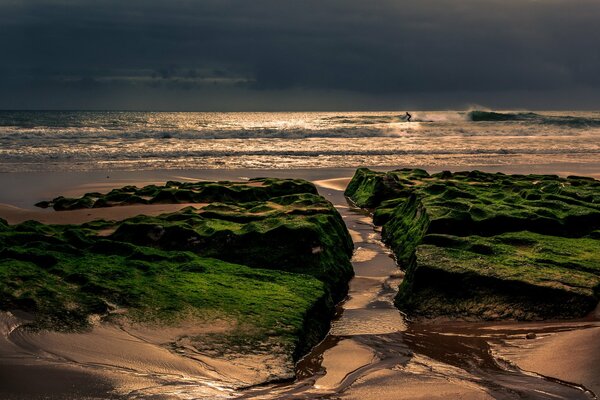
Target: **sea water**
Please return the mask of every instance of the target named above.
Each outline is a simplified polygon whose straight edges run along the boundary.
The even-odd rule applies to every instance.
[[[414,111],[410,122],[403,111],[379,112],[340,112],[214,113],[188,112],[47,111],[0,111],[0,172],[27,171],[183,169],[245,168],[309,168],[375,166],[458,166],[563,163],[587,163],[600,161],[600,112],[563,112]]]

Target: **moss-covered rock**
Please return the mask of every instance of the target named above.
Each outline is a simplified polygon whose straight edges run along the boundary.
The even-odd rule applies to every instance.
[[[267,202],[240,203],[234,206],[217,203],[198,210],[187,208],[179,212],[156,217],[140,216],[129,219],[115,226],[115,231],[109,239],[169,250],[182,250],[191,251],[199,255],[260,268],[276,269],[312,275],[326,283],[336,301],[342,300],[347,290],[347,283],[353,273],[349,260],[354,247],[342,219],[330,203],[318,195],[304,194],[301,201],[294,201],[290,199],[274,198]],[[289,203],[284,207],[281,202]]]
[[[360,168],[345,192],[357,205],[374,209],[374,222],[383,226],[383,239],[393,250],[406,275],[395,303],[404,311],[418,315],[434,316],[438,315],[473,316],[491,319],[504,318],[534,319],[538,318],[583,316],[594,308],[600,296],[600,242],[595,234],[600,226],[600,182],[590,178],[573,176],[566,178],[550,175],[510,175],[485,173],[478,171],[452,173],[448,171],[431,175],[422,170],[407,169],[388,172],[376,172]]]
[[[199,182],[181,182],[169,181],[164,186],[150,185],[140,188],[131,185],[116,189],[104,194],[95,192],[86,194],[79,198],[67,198],[60,196],[50,201],[43,201],[36,203],[36,206],[43,208],[53,207],[57,211],[136,204],[187,203],[204,203],[221,202],[230,203],[260,201],[265,201],[271,198],[296,194],[317,194],[316,188],[312,183],[298,179],[256,178],[246,182],[232,182],[228,181],[214,182],[203,181]]]
[[[46,225],[32,221],[12,226],[0,219],[0,310],[19,309],[35,313],[38,327],[63,330],[86,328],[92,314],[114,319],[114,309],[126,310],[125,317],[135,321],[174,321],[191,313],[209,320],[216,317],[235,320],[238,326],[252,327],[257,337],[268,335],[277,338],[294,357],[299,357],[326,335],[336,302],[345,296],[352,269],[350,262],[353,245],[343,221],[331,203],[315,193],[314,186],[308,182],[261,179],[245,184],[202,182],[218,201],[199,209],[189,207],[178,212],[152,217],[142,215],[122,221],[95,221],[81,225]],[[180,184],[169,181],[165,186],[143,188],[156,191],[154,198],[171,192],[173,200],[179,198]],[[128,201],[122,193],[136,193],[136,187],[126,187],[102,196],[109,203]],[[248,202],[232,201],[239,193]],[[95,197],[99,194],[88,194],[74,202]]]

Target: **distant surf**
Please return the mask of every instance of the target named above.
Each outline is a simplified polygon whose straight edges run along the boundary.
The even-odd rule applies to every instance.
[[[560,162],[597,162],[600,158],[600,112],[537,112],[476,110],[468,111],[410,111],[412,122],[406,121],[405,110],[376,112],[205,113],[193,112],[50,111],[0,111],[0,172],[33,171],[124,169],[263,168],[318,168],[371,166],[452,165],[486,165]]]

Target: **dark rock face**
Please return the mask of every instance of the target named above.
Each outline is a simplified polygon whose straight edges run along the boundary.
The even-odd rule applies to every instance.
[[[188,314],[217,315],[233,319],[253,333],[258,340],[266,335],[276,336],[293,357],[300,357],[327,333],[336,302],[346,296],[348,280],[353,276],[351,261],[353,243],[342,219],[331,203],[317,194],[313,184],[300,180],[281,180],[263,178],[246,183],[204,182],[196,185],[171,182],[162,187],[150,186],[140,189],[129,187],[114,190],[106,195],[95,193],[76,199],[57,198],[53,205],[55,209],[97,207],[99,201],[114,205],[151,195],[152,201],[173,202],[196,200],[211,203],[199,209],[189,207],[178,212],[152,217],[142,215],[122,221],[96,221],[77,226],[40,224],[32,221],[12,226],[0,219],[0,310],[23,309],[37,314],[39,326],[58,330],[86,328],[90,314],[109,315],[114,308],[127,308],[127,317],[132,319],[169,321]]]
[[[411,314],[427,316],[445,315],[475,317],[489,319],[512,318],[520,319],[563,318],[582,316],[594,309],[600,296],[600,244],[597,233],[600,226],[600,182],[590,178],[574,177],[563,178],[547,175],[516,175],[492,174],[476,171],[452,173],[448,171],[431,175],[422,170],[405,169],[384,173],[359,168],[345,193],[360,206],[374,209],[374,222],[383,226],[383,240],[392,248],[406,276],[396,300],[397,306]]]

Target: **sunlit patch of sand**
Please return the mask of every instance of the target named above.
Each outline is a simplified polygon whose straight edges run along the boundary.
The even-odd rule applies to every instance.
[[[247,182],[243,182],[239,184],[242,185],[256,187],[264,186],[264,182],[260,181],[251,181]]]
[[[390,249],[382,242],[381,243],[380,236],[381,236],[380,231],[376,231],[376,232],[369,233],[366,241],[369,243],[375,244],[382,249],[383,252],[387,254],[391,254],[392,253]],[[375,231],[378,228],[374,228]]]
[[[345,310],[352,309],[365,308],[370,303],[375,300],[382,289],[384,279],[378,278],[356,277],[349,283],[349,299],[345,302],[343,306]]]
[[[194,177],[186,176],[174,176],[173,175],[172,180],[174,180],[182,182],[198,182],[207,181],[206,179],[202,179]]]
[[[355,274],[358,276],[378,278],[386,278],[393,275],[397,275],[399,271],[397,267],[393,262],[393,259],[386,254],[377,254],[373,259],[363,262],[354,262]],[[386,263],[380,262],[385,260]]]
[[[379,253],[373,250],[366,248],[360,247],[355,250],[352,260],[352,262],[360,263],[361,262],[366,262],[375,258]]]
[[[325,351],[323,355],[323,360],[321,365],[326,369],[326,374],[318,379],[315,384],[315,388],[328,390],[333,390],[340,386],[349,375],[359,369],[376,361],[375,353],[369,347],[362,345],[351,339],[343,339],[334,347]]]
[[[347,390],[339,397],[340,399],[355,400],[443,400],[451,399],[472,400],[489,400],[494,399],[482,389],[460,382],[453,382],[441,377],[437,377],[407,374],[399,371],[382,369],[372,372],[360,378]]]
[[[355,244],[360,242],[364,241],[363,237],[362,236],[358,231],[351,229],[348,230],[352,239],[352,240]]]
[[[367,217],[363,217],[357,220],[359,221],[359,222],[367,225],[372,226],[373,224],[371,217],[365,216]]]
[[[320,180],[312,181],[317,186],[324,188],[333,190],[344,191],[351,179],[351,177],[345,177],[341,178],[336,178],[332,179]]]
[[[406,325],[399,311],[390,305],[390,308],[372,309],[361,308],[359,309],[351,309],[345,310],[341,318],[333,323],[330,334],[340,336],[368,335],[375,334],[388,334],[406,330]]]

